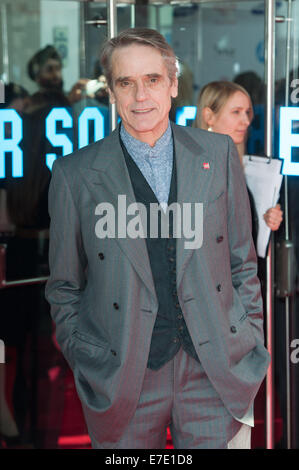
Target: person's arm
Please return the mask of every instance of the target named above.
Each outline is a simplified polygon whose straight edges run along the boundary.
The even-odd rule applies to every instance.
[[[64,174],[62,162],[58,160],[53,164],[52,177],[49,190],[49,212],[51,220],[50,227],[50,237],[49,258],[50,276],[46,286],[46,297],[51,306],[51,314],[56,326],[56,335],[57,341],[69,365],[73,368],[74,364],[72,352],[72,335],[75,330],[81,294],[85,286],[85,269],[87,262],[82,243],[79,217],[69,185]]]
[[[257,259],[252,237],[252,227],[250,205],[245,180],[244,173],[234,144],[230,137],[228,139],[228,227],[230,250],[230,255],[232,279],[233,285],[241,299],[243,305],[256,335],[264,343],[263,320],[263,310],[260,283],[257,276]]]

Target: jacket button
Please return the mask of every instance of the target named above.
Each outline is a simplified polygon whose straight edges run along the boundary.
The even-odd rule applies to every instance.
[[[217,287],[217,291],[220,292],[221,292],[222,288],[221,284],[218,284]]]
[[[102,261],[104,259],[104,255],[102,252],[98,254],[98,256]]]
[[[116,310],[120,309],[119,308],[119,307],[118,303],[114,302],[113,305]]]
[[[237,328],[233,325],[234,326],[231,326],[230,330],[232,333],[236,333],[237,332]]]
[[[111,350],[111,354],[114,356],[118,355],[117,354],[115,350]]]
[[[218,236],[216,240],[218,242],[216,243],[221,243],[223,241],[224,237],[222,236]]]

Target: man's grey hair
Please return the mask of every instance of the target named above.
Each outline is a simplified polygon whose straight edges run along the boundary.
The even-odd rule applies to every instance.
[[[160,52],[165,62],[168,72],[169,80],[173,83],[177,75],[178,70],[177,67],[177,60],[173,50],[164,37],[156,30],[145,28],[130,28],[123,31],[117,36],[107,41],[102,48],[101,61],[108,84],[109,88],[113,90],[112,69],[112,54],[117,49],[135,44],[152,47]]]

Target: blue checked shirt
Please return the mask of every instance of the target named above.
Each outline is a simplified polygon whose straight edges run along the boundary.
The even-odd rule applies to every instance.
[[[160,137],[153,147],[146,143],[140,141],[136,139],[127,132],[123,125],[121,125],[120,136],[128,152],[142,173],[153,191],[162,207],[164,207],[168,202],[171,180],[173,160],[173,141],[171,127],[169,121],[168,127],[164,134]]]

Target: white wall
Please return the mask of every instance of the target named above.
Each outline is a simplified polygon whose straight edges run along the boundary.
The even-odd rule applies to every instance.
[[[41,0],[40,7],[40,48],[44,47],[49,44],[56,46],[63,46],[66,54],[64,61],[63,75],[64,83],[64,88],[67,92],[79,78],[80,54],[80,26],[79,22],[80,16],[80,7],[79,2],[73,1],[57,1]],[[60,34],[60,40],[58,37]]]

